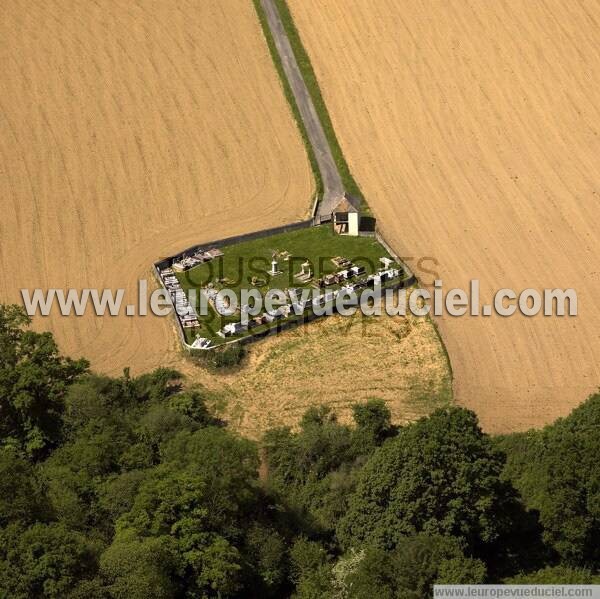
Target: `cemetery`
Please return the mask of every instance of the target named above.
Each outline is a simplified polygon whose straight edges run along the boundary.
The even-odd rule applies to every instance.
[[[400,287],[407,276],[403,267],[373,236],[346,236],[337,234],[330,224],[285,232],[222,246],[196,249],[193,253],[180,255],[158,269],[162,284],[169,292],[178,310],[177,316],[187,345],[195,349],[209,349],[233,340],[252,338],[315,319],[316,308],[334,304],[339,290],[353,291],[359,296],[364,289],[378,285],[385,287]],[[278,289],[291,296],[288,302],[269,312],[265,311],[257,315],[242,314],[250,308],[238,302],[234,307],[219,295],[221,289],[232,289],[239,300],[242,289],[256,290],[264,297],[270,289]],[[311,290],[310,300],[299,299],[303,290]],[[201,300],[208,307],[207,314],[203,315],[199,309]]]

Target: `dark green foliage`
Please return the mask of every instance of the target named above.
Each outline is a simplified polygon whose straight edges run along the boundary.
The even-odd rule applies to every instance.
[[[110,476],[102,483],[98,485],[98,504],[103,513],[107,514],[111,521],[114,522],[122,515],[132,509],[135,498],[141,485],[147,479],[147,472],[143,470],[132,470]]]
[[[0,445],[21,448],[29,457],[41,458],[60,443],[64,397],[68,386],[87,370],[88,362],[84,360],[75,361],[61,356],[52,335],[25,330],[30,321],[23,310],[15,306],[0,306]]]
[[[206,426],[219,423],[211,415],[205,404],[204,399],[198,391],[190,391],[176,394],[171,397],[169,401],[169,407],[175,412],[188,418],[201,426]]]
[[[360,474],[356,491],[349,500],[349,510],[339,523],[337,530],[339,539],[345,547],[358,546],[366,542],[388,549],[394,548],[402,537],[420,532],[456,537],[464,541],[470,550],[479,551],[498,540],[510,527],[509,507],[516,500],[510,486],[500,480],[503,464],[502,456],[493,450],[489,437],[483,434],[473,413],[459,408],[437,410],[430,416],[400,430],[398,436],[388,441],[372,455]]]
[[[215,348],[209,351],[199,350],[194,354],[198,361],[212,370],[224,370],[238,366],[246,354],[246,351],[241,343],[233,343]]]
[[[553,567],[547,567],[537,571],[527,574],[520,574],[505,580],[505,584],[600,584],[600,575],[594,575],[590,570],[580,569],[575,569],[564,566],[557,566]]]
[[[328,407],[313,407],[305,413],[297,433],[282,427],[267,432],[261,446],[267,480],[258,480],[259,449],[256,443],[233,434],[208,412],[202,388],[181,390],[181,374],[165,368],[134,378],[127,369],[118,379],[88,374],[85,362],[73,362],[59,355],[52,337],[23,331],[28,321],[17,308],[0,308],[0,425],[5,434],[0,442],[0,597],[78,599],[236,597],[263,598],[428,597],[433,583],[468,583],[503,580],[522,583],[599,583],[600,473],[597,464],[600,447],[600,396],[595,396],[566,418],[541,431],[492,439],[481,431],[473,413],[457,408],[441,410],[413,424],[396,429],[383,402],[372,400],[353,408],[354,426],[341,425]],[[529,510],[525,509],[514,487],[521,493]]]
[[[263,526],[256,522],[246,533],[246,549],[254,571],[259,578],[266,591],[269,595],[285,584],[285,579],[287,572],[286,554],[287,548],[286,539],[275,528]]]
[[[317,482],[345,462],[354,458],[350,428],[338,424],[333,414],[326,408],[311,408],[302,419],[300,434],[293,434],[289,428],[272,429],[265,436],[264,441],[269,467],[273,482],[283,487],[287,486],[299,488],[310,482]]]
[[[520,492],[529,508],[538,510],[544,539],[556,552],[562,561],[574,567],[590,567],[596,570],[600,565],[600,464],[600,394],[596,394],[575,410],[571,415],[540,431],[506,436],[496,441],[508,456],[506,475]]]
[[[220,533],[225,531],[233,540],[239,532],[237,516],[237,505],[234,497],[227,497],[227,501],[201,477],[191,471],[177,472],[159,469],[152,477],[141,485],[130,511],[121,516],[117,523],[117,532],[111,550],[119,553],[123,543],[134,546],[142,552],[150,537],[169,551],[170,560],[162,559],[164,563],[171,563],[171,570],[184,574],[176,576],[167,572],[160,576],[165,580],[179,580],[180,584],[197,594],[210,593],[211,589],[218,590],[222,596],[229,596],[239,588],[238,574],[241,569],[239,550]],[[151,573],[154,569],[148,566],[147,571]],[[215,499],[218,506],[212,504]]]
[[[246,354],[246,351],[241,343],[233,343],[220,348],[216,348],[211,350],[196,354],[201,362],[205,365],[218,370],[232,368],[240,364]]]
[[[216,350],[211,353],[214,355],[214,366],[217,368],[226,368],[235,366],[239,364],[245,355],[245,349],[241,343],[235,343],[228,346],[222,351]]]
[[[121,423],[111,419],[102,426],[97,422],[82,428],[81,433],[74,437],[73,441],[56,450],[53,454],[41,467],[41,471],[45,478],[50,498],[56,515],[70,526],[82,531],[111,524],[106,519],[105,515],[99,508],[97,502],[99,483],[120,470],[120,458],[128,449],[129,444],[135,440],[133,434]]]
[[[346,577],[344,584],[348,592],[348,597],[359,599],[370,596],[373,590],[377,588],[377,597],[384,599],[400,597],[419,599],[432,596],[432,584],[479,584],[485,581],[485,565],[480,561],[465,557],[457,540],[448,538],[420,534],[413,537],[407,537],[400,539],[393,550],[387,552],[381,549],[369,548],[353,573]]]
[[[326,599],[332,593],[332,567],[331,558],[321,544],[300,537],[291,548],[291,579],[295,584],[296,590],[293,596],[296,599]]]
[[[26,460],[19,456],[17,452],[11,448],[0,449],[0,528],[16,522],[27,524],[40,520],[46,520],[49,516],[50,508],[41,483],[33,466]]]
[[[122,377],[115,379],[103,376],[88,375],[71,386],[66,397],[66,412],[64,418],[68,431],[76,433],[83,427],[89,425],[103,426],[107,422],[120,423],[124,418],[131,421],[147,411],[148,405],[159,405],[178,392],[181,375],[176,371],[168,369],[158,369],[151,373],[135,378],[131,378],[127,368]]]
[[[225,429],[214,427],[209,427],[194,432],[182,431],[164,446],[162,453],[162,461],[180,469],[186,467],[192,468],[210,480],[227,487],[242,489],[257,478],[257,474],[259,462],[256,444],[248,440],[235,436]]]
[[[101,570],[109,596],[118,599],[145,599],[149,597],[160,599],[168,599],[176,596],[176,589],[173,583],[173,579],[175,572],[175,560],[173,547],[169,538],[140,538],[133,534],[122,534],[117,539],[101,556]]]
[[[286,497],[286,501],[310,515],[321,529],[333,530],[337,520],[347,509],[346,499],[354,487],[356,467],[360,464],[361,459],[377,442],[371,429],[355,429],[339,424],[329,408],[324,406],[310,408],[302,419],[300,433],[294,434],[287,428],[273,429],[264,436],[264,443],[269,469],[269,481],[273,488]]]
[[[353,406],[353,418],[356,425],[355,438],[355,442],[359,445],[358,450],[360,454],[365,455],[372,452],[376,447],[380,445],[388,438],[394,435],[397,432],[391,423],[391,414],[384,401],[380,400],[370,400],[363,404],[357,404]]]
[[[0,589],[11,598],[20,599],[42,598],[47,599],[63,599],[81,580],[92,578],[96,573],[99,547],[80,534],[69,530],[63,524],[55,523],[47,524],[37,523],[25,529],[17,525],[12,525],[3,530],[0,536]]]
[[[132,544],[140,551],[144,550],[146,539],[152,538],[169,550],[171,574],[169,578],[177,588],[184,589],[186,596],[234,596],[250,578],[268,594],[285,582],[285,542],[275,528],[261,525],[258,520],[269,506],[257,484],[258,459],[256,449],[252,443],[235,437],[223,429],[211,427],[192,432],[182,431],[169,442],[161,453],[162,461],[141,480],[111,481],[109,491],[122,490],[121,514],[116,523],[116,533],[110,552],[117,552],[123,543]],[[130,578],[140,576],[148,577],[152,569],[149,565],[141,574],[138,570],[118,575],[110,588],[113,595],[115,586],[131,585]]]

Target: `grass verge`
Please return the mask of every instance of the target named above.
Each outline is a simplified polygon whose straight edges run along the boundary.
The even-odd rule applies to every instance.
[[[358,185],[352,175],[345,159],[339,143],[328,111],[322,96],[318,82],[311,63],[293,19],[286,0],[274,0],[303,77],[322,125],[343,183],[346,190],[361,199],[362,209],[369,212],[369,208]]]
[[[452,388],[453,378],[453,370],[452,365],[448,351],[443,340],[437,324],[433,318],[429,314],[428,317],[432,324],[435,332],[442,348],[447,364],[448,371],[450,375],[450,382]]]
[[[260,23],[273,61],[282,84],[285,96],[288,102],[304,143],[315,181],[316,192],[320,197],[323,192],[323,184],[320,172],[316,158],[292,91],[286,76],[270,29],[267,22],[266,16],[259,0],[252,0]]]

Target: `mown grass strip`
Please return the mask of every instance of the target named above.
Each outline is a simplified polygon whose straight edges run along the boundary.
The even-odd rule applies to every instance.
[[[323,184],[318,164],[303,121],[301,116],[290,85],[284,71],[283,66],[263,9],[260,0],[252,0],[259,19],[270,53],[282,84],[285,96],[290,106],[305,146],[315,181],[316,191],[320,197],[323,192]]]

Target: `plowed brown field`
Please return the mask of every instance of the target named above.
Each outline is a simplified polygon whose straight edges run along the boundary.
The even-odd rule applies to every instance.
[[[17,0],[3,3],[0,31],[0,301],[20,301],[19,288],[77,287],[126,288],[128,299],[135,299],[137,279],[148,277],[151,262],[194,243],[298,220],[308,214],[314,186],[308,161],[251,3],[235,0],[197,1],[67,0],[60,1]],[[36,327],[52,329],[66,353],[90,357],[96,370],[115,372],[129,364],[138,372],[179,359],[178,348],[170,318],[53,317],[36,320]]]
[[[454,368],[456,399],[477,411],[485,428],[491,431],[522,429],[546,423],[572,409],[600,384],[600,238],[597,230],[600,214],[600,3],[596,0],[498,0],[424,0],[290,0],[293,15],[312,61],[346,158],[388,238],[406,256],[434,256],[439,262],[438,272],[446,288],[467,287],[469,279],[481,279],[483,301],[490,301],[492,292],[500,288],[575,287],[579,297],[578,318],[476,317],[442,318],[439,325]]]

